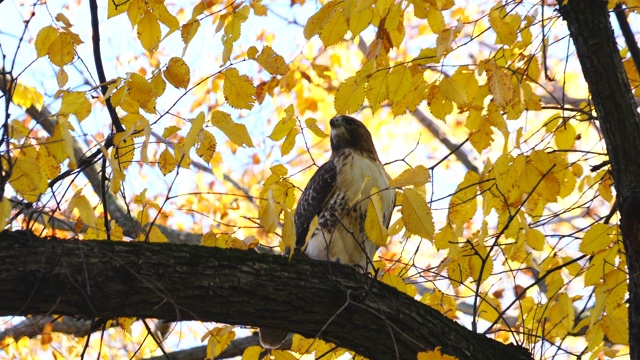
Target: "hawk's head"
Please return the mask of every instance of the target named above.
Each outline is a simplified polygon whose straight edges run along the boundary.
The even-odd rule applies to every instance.
[[[362,122],[346,115],[337,115],[330,120],[331,132],[331,141],[332,157],[341,150],[346,149],[350,149],[358,151],[374,160],[379,160],[377,154],[372,138],[371,134]]]

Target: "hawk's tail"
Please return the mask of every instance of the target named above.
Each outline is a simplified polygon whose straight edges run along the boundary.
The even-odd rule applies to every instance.
[[[263,347],[269,349],[275,349],[279,348],[286,338],[289,332],[285,331],[271,328],[259,328],[259,332],[260,342]]]

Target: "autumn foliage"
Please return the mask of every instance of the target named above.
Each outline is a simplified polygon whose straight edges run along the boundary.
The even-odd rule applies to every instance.
[[[364,122],[371,131],[398,198],[389,230],[382,226],[377,189],[372,192],[366,219],[366,234],[379,245],[374,276],[476,332],[527,348],[538,358],[581,354],[585,358],[615,357],[629,352],[627,265],[614,206],[616,195],[599,126],[564,23],[550,3],[456,1],[452,0],[240,1],[165,2],[153,0],[99,1],[95,25],[88,9],[96,0],[68,4],[0,4],[2,12],[19,14],[18,30],[0,24],[0,50],[4,56],[2,149],[0,227],[31,230],[38,235],[119,241],[175,242],[176,233],[192,235],[201,245],[282,253],[296,243],[293,216],[302,187],[329,155],[329,119],[336,114],[351,114]],[[248,330],[224,324],[173,325],[163,344],[143,340],[150,329],[131,319],[120,318],[102,343],[57,333],[30,340],[4,337],[1,348],[9,357],[26,358],[43,351],[73,358],[86,344],[93,355],[101,351],[144,357],[184,347],[177,338],[193,346],[202,342],[213,359],[235,339],[249,334]],[[275,358],[293,358],[305,353],[340,355],[349,351],[295,334],[290,350],[273,351]],[[640,96],[638,71],[629,57],[623,62],[635,95]],[[258,359],[263,349],[255,345],[245,349],[242,359]],[[418,355],[418,359],[450,359],[438,349]],[[21,321],[15,318],[2,322],[8,329]],[[630,5],[629,17],[637,20],[637,9]],[[129,344],[125,351],[116,349],[121,340]],[[101,82],[98,68],[107,76]]]

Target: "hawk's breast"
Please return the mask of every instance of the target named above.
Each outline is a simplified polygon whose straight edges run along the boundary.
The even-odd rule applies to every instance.
[[[336,187],[319,217],[319,225],[313,234],[305,251],[312,259],[336,261],[348,264],[357,264],[366,269],[367,259],[372,259],[378,247],[368,240],[364,228],[364,223],[370,195],[372,188],[385,189],[380,194],[384,216],[384,226],[388,227],[395,200],[395,190],[387,189],[390,178],[379,161],[370,158],[355,151],[345,150],[333,159],[337,169]]]

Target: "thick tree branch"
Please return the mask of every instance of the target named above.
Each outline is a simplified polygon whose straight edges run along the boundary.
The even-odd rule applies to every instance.
[[[593,100],[607,148],[621,215],[621,230],[627,258],[629,281],[629,311],[630,359],[640,360],[640,338],[638,334],[640,327],[640,279],[637,275],[640,269],[640,119],[626,73],[624,69],[609,18],[607,2],[599,0],[568,1],[563,5],[559,0],[560,12],[567,24],[587,83]]]
[[[347,266],[294,258],[290,263],[285,257],[260,254],[250,251],[167,244],[41,239],[24,232],[2,232],[0,236],[0,316],[50,313],[90,318],[136,317],[162,319],[171,321],[196,320],[278,328],[293,331],[308,337],[321,337],[371,358],[415,358],[417,352],[441,346],[444,352],[465,359],[532,359],[526,349],[513,345],[505,345],[470,331],[410,297]]]

